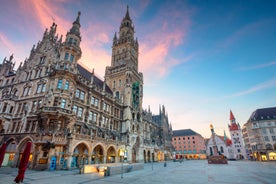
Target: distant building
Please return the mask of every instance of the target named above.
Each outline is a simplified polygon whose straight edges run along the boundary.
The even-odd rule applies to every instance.
[[[242,131],[245,144],[246,151],[248,155],[249,155],[251,159],[262,161],[271,160],[276,160],[276,107],[270,107],[272,108],[267,108],[259,109],[255,110],[251,115],[249,119],[243,126]]]
[[[234,154],[232,147],[232,142],[226,135],[224,131],[224,136],[217,135],[214,130],[213,126],[212,125],[210,126],[211,132],[212,134],[210,138],[206,140],[206,152],[207,156],[216,155],[223,155],[228,159],[235,159]]]
[[[174,130],[173,133],[172,139],[172,143],[175,149],[175,158],[178,159],[184,158],[189,159],[206,159],[206,150],[204,138],[201,135],[190,129],[183,129],[181,130]]]
[[[231,138],[233,151],[234,156],[233,157],[237,159],[241,159],[246,158],[246,154],[243,140],[241,127],[240,127],[239,123],[236,123],[236,120],[231,110],[230,111],[230,124],[228,126]]]

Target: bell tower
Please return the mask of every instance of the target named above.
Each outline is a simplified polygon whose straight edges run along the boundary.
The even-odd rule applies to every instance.
[[[138,149],[139,145],[137,143],[139,139],[139,134],[140,130],[142,121],[142,109],[143,87],[143,74],[138,71],[138,53],[139,45],[137,39],[134,38],[134,32],[135,34],[134,26],[129,14],[129,9],[127,5],[126,13],[121,22],[118,34],[115,32],[113,39],[111,65],[106,67],[105,76],[106,81],[107,85],[111,88],[114,93],[114,97],[122,103],[124,107],[122,127],[122,139],[126,140],[128,144],[132,147],[134,144]]]

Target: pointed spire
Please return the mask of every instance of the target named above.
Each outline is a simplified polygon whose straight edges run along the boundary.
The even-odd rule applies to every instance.
[[[224,141],[225,143],[227,139],[225,129],[224,132]]]
[[[117,39],[118,41],[117,37],[117,33],[115,32],[113,39],[113,45],[117,44]]]
[[[103,86],[103,90],[105,93],[106,87],[106,78],[104,78]]]
[[[127,4],[127,9],[125,17],[125,19],[130,19],[129,12],[129,6]]]
[[[74,34],[80,38],[80,30],[79,30],[81,26],[80,23],[80,17],[81,13],[79,10],[78,15],[76,19],[73,23],[73,25],[69,32],[70,34]]]
[[[81,12],[79,10],[78,15],[76,19],[73,23],[74,24],[78,24],[80,27],[80,18]]]
[[[94,68],[92,69],[91,80],[91,84],[95,83],[94,82]]]
[[[230,111],[230,121],[235,120],[235,118],[231,110]]]

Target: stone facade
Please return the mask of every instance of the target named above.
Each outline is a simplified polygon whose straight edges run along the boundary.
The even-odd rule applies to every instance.
[[[268,108],[256,109],[251,115],[247,122],[243,125],[242,132],[245,145],[246,152],[249,159],[253,160],[264,161],[275,161],[276,159],[276,107],[272,107]]]
[[[111,66],[106,67],[105,79],[101,80],[94,73],[87,70],[78,63],[82,53],[80,46],[81,39],[80,28],[80,12],[73,23],[64,40],[56,35],[57,24],[53,23],[50,29],[46,29],[41,40],[31,49],[30,56],[15,71],[13,57],[4,59],[0,67],[0,143],[8,142],[7,148],[3,164],[16,167],[19,163],[20,155],[27,141],[33,142],[29,167],[35,169],[67,169],[81,167],[85,164],[118,163],[124,160],[130,162],[143,162],[160,161],[170,156],[173,149],[171,142],[172,128],[169,123],[167,114],[164,107],[160,110],[159,115],[152,115],[151,110],[142,110],[143,94],[143,75],[138,70],[138,53],[139,45],[137,39],[134,39],[134,27],[128,9],[122,21],[119,33],[114,35],[112,51]]]

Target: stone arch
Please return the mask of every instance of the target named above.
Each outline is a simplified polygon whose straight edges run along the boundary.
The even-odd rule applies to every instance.
[[[104,147],[100,144],[99,144],[95,146],[92,152],[92,156],[91,154],[92,157],[91,162],[95,164],[105,163],[104,162]]]
[[[146,162],[146,150],[144,150],[143,153],[143,157],[144,159],[143,158],[145,164]]]
[[[80,166],[85,165],[89,163],[89,146],[84,142],[80,142],[74,147],[72,155],[71,167],[73,168],[76,167],[82,167]]]
[[[132,163],[136,163],[136,149],[134,147],[132,150]]]
[[[6,141],[7,145],[4,158],[2,165],[3,166],[12,166],[16,164],[16,161],[15,156],[17,153],[17,144],[16,139],[12,137],[13,138],[11,138]]]
[[[33,141],[31,137],[28,136],[26,137],[19,142],[17,146],[18,153],[17,158],[15,157],[16,167],[18,167],[20,162],[20,160],[22,156],[24,150],[26,146],[27,142],[30,142],[28,141],[32,142],[31,150],[30,152],[29,163],[33,161],[34,146]],[[28,164],[31,165],[33,164]]]
[[[151,157],[150,150],[148,150],[147,153],[147,162],[151,162]]]
[[[106,163],[115,163],[116,161],[116,151],[114,146],[109,146],[107,150],[107,154],[106,152],[107,157],[105,158],[107,158]]]

